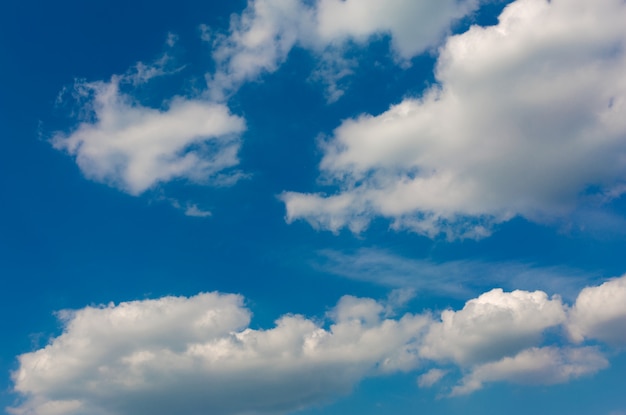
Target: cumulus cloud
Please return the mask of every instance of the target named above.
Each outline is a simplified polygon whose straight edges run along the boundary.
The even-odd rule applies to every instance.
[[[20,368],[13,375],[15,390],[25,397],[24,403],[10,411],[15,414],[76,414],[85,413],[113,415],[169,414],[174,413],[204,414],[285,413],[346,393],[363,376],[413,368],[418,360],[411,345],[428,322],[428,317],[408,315],[396,320],[381,318],[382,307],[372,300],[344,297],[332,313],[334,320],[327,330],[309,319],[296,315],[286,315],[277,320],[275,327],[267,330],[249,329],[250,314],[240,296],[209,293],[190,297],[167,297],[156,300],[137,301],[60,313],[65,331],[45,348],[19,356]]]
[[[580,293],[571,311],[568,327],[570,335],[578,343],[586,338],[596,339],[621,347],[626,346],[626,290],[626,275],[606,282],[599,286],[585,288]]]
[[[87,178],[113,186],[131,194],[137,195],[161,183],[177,179],[184,179],[196,182],[207,183],[238,163],[237,155],[240,145],[239,135],[246,129],[243,118],[231,114],[226,106],[198,99],[175,97],[164,103],[164,108],[153,108],[144,106],[120,88],[125,84],[147,82],[153,77],[161,74],[161,69],[140,64],[132,75],[114,76],[109,81],[77,82],[75,92],[81,106],[81,122],[69,134],[57,133],[52,139],[53,146],[74,156],[81,171]]]
[[[229,415],[246,414],[282,414],[322,403],[347,393],[364,377],[415,371],[426,364],[432,368],[418,377],[418,387],[431,387],[455,372],[449,366],[457,366],[464,375],[450,392],[451,396],[472,393],[487,383],[501,381],[529,384],[550,384],[564,382],[605,368],[609,364],[596,346],[569,347],[566,338],[554,341],[560,330],[554,330],[547,346],[542,336],[548,329],[567,327],[567,309],[557,297],[549,298],[544,292],[506,291],[496,289],[468,301],[460,311],[444,310],[437,319],[429,312],[390,317],[390,303],[344,295],[323,320],[288,314],[277,319],[273,328],[251,328],[251,314],[240,295],[204,293],[191,297],[172,297],[87,307],[58,313],[64,331],[43,348],[18,356],[19,367],[12,375],[15,390],[22,398],[9,412],[18,415],[76,415],[86,413],[102,415],[152,415],[176,413]],[[579,298],[587,298],[590,291],[609,291],[614,280],[603,285],[583,290]],[[571,322],[577,319],[576,303]],[[601,316],[596,323],[602,328],[604,323]]]
[[[479,0],[447,0],[435,2],[423,0],[393,0],[382,3],[375,0],[318,0],[313,2],[301,0],[253,0],[241,14],[233,16],[228,34],[209,37],[207,27],[203,31],[204,39],[213,41],[214,46],[213,57],[217,65],[217,71],[208,77],[211,96],[216,99],[221,99],[244,82],[254,79],[261,73],[274,71],[286,60],[289,53],[296,45],[311,51],[326,62],[315,73],[329,84],[329,100],[337,99],[342,93],[337,87],[337,80],[348,74],[353,64],[345,60],[341,52],[348,43],[363,44],[374,36],[390,36],[392,48],[398,59],[406,61],[424,51],[439,44],[448,32],[452,23],[475,10],[479,4]]]
[[[451,392],[451,396],[465,395],[482,388],[484,383],[500,381],[522,384],[552,384],[563,383],[580,376],[592,374],[608,366],[608,361],[597,349],[592,347],[559,349],[554,347],[527,349],[512,357],[506,357],[496,362],[492,362],[481,365],[473,369],[470,374],[465,377],[460,384],[454,387]]]
[[[346,227],[357,233],[365,229],[374,217],[390,218],[394,229],[406,229],[432,237],[444,233],[449,238],[480,238],[489,235],[494,225],[520,215],[532,221],[550,221],[567,216],[590,199],[607,201],[622,195],[626,173],[626,121],[622,115],[626,104],[626,81],[622,74],[626,63],[626,4],[617,0],[586,1],[582,0],[518,0],[505,7],[496,26],[484,27],[473,26],[465,33],[450,37],[440,50],[435,73],[438,83],[418,98],[408,98],[379,115],[365,115],[344,121],[322,147],[324,155],[320,165],[321,179],[340,190],[333,194],[286,192],[281,196],[286,205],[288,222],[303,218],[315,227],[335,231]]]
[[[566,320],[565,309],[559,297],[550,298],[542,291],[529,292],[517,290],[512,292],[504,292],[500,289],[495,289],[467,302],[461,311],[446,310],[441,313],[441,320],[430,327],[420,350],[421,355],[430,359],[441,361],[451,360],[462,365],[467,365],[496,360],[504,356],[509,356],[541,342],[541,336],[545,329],[559,325]]]

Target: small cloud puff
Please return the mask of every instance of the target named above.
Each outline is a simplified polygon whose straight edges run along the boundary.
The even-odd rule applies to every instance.
[[[163,103],[163,108],[147,107],[136,101],[133,96],[122,91],[125,86],[143,84],[158,76],[167,74],[166,65],[167,55],[151,65],[139,64],[127,74],[113,77],[108,81],[87,82],[79,81],[74,87],[73,93],[81,106],[79,123],[69,134],[58,132],[51,139],[53,146],[74,156],[79,167],[87,178],[113,186],[133,195],[138,195],[155,186],[176,179],[184,179],[201,183],[211,183],[214,178],[221,183],[226,182],[227,170],[238,164],[238,152],[240,145],[240,135],[245,129],[244,119],[232,114],[226,106],[201,99],[191,99],[178,96]],[[236,172],[230,176],[239,177]]]

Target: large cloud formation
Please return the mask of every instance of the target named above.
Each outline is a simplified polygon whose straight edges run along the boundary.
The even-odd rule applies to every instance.
[[[410,343],[429,322],[428,317],[408,315],[398,320],[382,320],[380,305],[372,300],[362,300],[346,297],[335,308],[335,322],[326,330],[313,321],[297,315],[287,315],[280,318],[271,330],[256,330],[248,328],[250,313],[243,306],[241,296],[208,293],[189,298],[173,297],[125,303],[97,308],[91,307],[61,315],[66,324],[64,333],[43,349],[20,356],[20,370],[14,374],[15,390],[28,397],[27,401],[11,412],[18,414],[122,414],[126,415],[183,413],[204,414],[284,413],[348,392],[355,383],[367,374],[412,368],[417,358],[408,351]]]
[[[493,225],[519,215],[534,221],[549,221],[567,215],[587,201],[609,200],[623,194],[626,174],[626,80],[623,75],[626,63],[626,4],[618,0],[518,0],[507,6],[500,16],[498,25],[488,27],[473,26],[465,33],[450,37],[440,50],[435,73],[438,84],[427,90],[421,98],[408,98],[378,116],[364,115],[343,122],[323,146],[324,155],[320,167],[323,180],[339,187],[339,192],[334,194],[285,192],[282,197],[286,205],[288,221],[303,219],[316,227],[334,231],[346,227],[358,233],[376,216],[389,217],[395,229],[406,229],[432,237],[444,233],[450,238],[479,238],[489,234]]]
[[[95,414],[106,415],[152,415],[177,413],[226,415],[288,413],[348,393],[355,384],[365,377],[400,371],[415,371],[426,362],[443,366],[420,377],[421,387],[431,387],[449,372],[445,365],[457,365],[465,374],[449,392],[451,396],[471,393],[489,382],[503,381],[531,384],[548,384],[564,382],[605,368],[608,362],[596,346],[568,345],[566,337],[558,344],[543,345],[542,334],[546,329],[584,325],[585,333],[591,336],[596,326],[588,319],[581,320],[582,303],[589,316],[604,309],[607,290],[616,299],[626,297],[626,280],[625,276],[581,291],[571,313],[558,297],[550,298],[543,292],[493,290],[467,302],[462,311],[445,310],[437,319],[430,313],[405,315],[391,319],[389,306],[375,300],[345,296],[327,315],[327,321],[296,315],[284,315],[269,329],[250,328],[251,313],[238,295],[206,293],[190,297],[168,297],[60,312],[59,317],[64,324],[63,332],[44,348],[19,356],[19,368],[13,373],[14,391],[22,396],[21,402],[9,411],[14,414],[61,415]],[[611,302],[611,321],[625,321],[626,301]],[[607,320],[601,312],[596,322],[601,330],[594,335],[600,340]],[[626,346],[626,339],[606,338],[614,346]]]

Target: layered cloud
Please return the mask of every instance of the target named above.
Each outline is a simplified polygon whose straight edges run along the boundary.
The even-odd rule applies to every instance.
[[[347,227],[356,233],[363,230],[375,216],[389,218],[396,229],[406,229],[432,237],[444,233],[450,238],[479,238],[488,235],[494,225],[520,215],[532,221],[550,221],[566,216],[583,205],[608,201],[622,194],[626,175],[626,119],[622,116],[626,103],[626,82],[622,73],[626,63],[626,4],[617,0],[581,1],[518,0],[507,6],[494,27],[471,27],[466,33],[450,37],[440,50],[435,73],[438,83],[418,98],[408,98],[379,115],[365,115],[344,121],[322,147],[324,154],[320,167],[322,181],[339,188],[334,194],[285,192],[282,197],[286,205],[288,222],[302,218],[315,227],[335,231]]]
[[[223,101],[244,83],[255,79],[261,74],[277,70],[293,48],[299,46],[313,52],[320,64],[312,76],[327,82],[332,100],[342,94],[335,84],[350,71],[355,62],[344,58],[343,48],[350,42],[364,43],[374,36],[390,36],[392,47],[398,58],[406,60],[441,42],[453,22],[478,8],[478,0],[448,0],[439,2],[396,0],[386,3],[384,8],[375,1],[360,2],[356,1],[322,0],[314,2],[299,0],[254,0],[238,15],[234,15],[227,33],[212,36],[209,28],[204,27],[204,39],[213,42],[212,54],[217,70],[207,75],[208,90],[199,90],[200,98],[172,97],[153,107],[145,106],[137,100],[131,88],[149,82],[152,78],[169,74],[170,59],[167,54],[152,64],[138,63],[128,74],[112,76],[109,81],[77,82],[72,94],[79,99],[81,117],[70,133],[57,133],[52,140],[54,147],[74,156],[83,174],[88,178],[111,185],[135,196],[161,183],[181,179],[204,183],[232,184],[239,175],[224,171],[238,164],[239,135],[245,130],[245,120],[232,114]],[[171,48],[176,44],[176,35],[168,34],[167,45]],[[354,17],[350,19],[340,17],[348,14]]]
[[[250,327],[251,312],[245,307],[241,296],[213,293],[128,302],[59,313],[64,330],[44,348],[19,356],[19,368],[13,373],[14,391],[21,395],[22,401],[8,411],[15,414],[68,415],[85,413],[108,415],[153,415],[181,412],[193,414],[210,413],[219,415],[287,413],[346,394],[364,377],[418,370],[422,364],[439,365],[420,376],[418,382],[421,387],[431,387],[450,375],[452,365],[461,369],[463,376],[449,392],[453,395],[468,394],[491,382],[503,381],[530,384],[552,384],[591,374],[607,366],[608,362],[597,346],[570,346],[563,342],[545,345],[541,335],[552,327],[554,331],[579,321],[577,307],[583,303],[601,310],[605,299],[588,293],[610,290],[624,296],[626,276],[597,287],[591,287],[582,291],[572,311],[556,297],[550,298],[543,292],[493,290],[467,302],[461,311],[446,310],[436,319],[432,313],[402,315],[392,319],[386,305],[371,299],[346,296],[327,314],[327,319],[313,319],[298,315],[283,315],[269,330]],[[626,301],[612,304],[612,316],[623,320],[626,315]]]
[[[478,8],[479,0],[447,0],[435,2],[422,0],[394,0],[383,3],[373,0],[362,1],[352,0],[318,0],[313,2],[301,0],[253,0],[240,15],[234,15],[228,33],[213,37],[214,48],[213,57],[217,64],[217,71],[208,77],[211,96],[216,99],[222,99],[243,83],[254,79],[260,74],[274,71],[286,60],[289,53],[296,46],[311,51],[324,62],[322,71],[316,72],[329,83],[330,88],[336,88],[335,83],[356,63],[344,60],[342,50],[350,43],[364,44],[374,36],[389,36],[393,50],[398,59],[406,61],[430,48],[437,46],[449,31],[453,23]],[[339,91],[332,91],[336,95]]]
[[[113,76],[109,82],[80,82],[75,85],[75,93],[81,106],[81,122],[68,134],[58,133],[51,139],[54,147],[75,156],[77,164],[87,178],[114,186],[135,196],[158,184],[176,179],[183,179],[201,183],[224,182],[237,173],[228,173],[228,169],[239,164],[237,155],[240,145],[240,135],[245,129],[245,123],[243,119],[230,113],[226,106],[199,99],[174,97],[163,104],[164,108],[145,107],[129,94],[122,92],[121,86],[138,82],[146,82],[157,73],[154,67],[140,65],[132,76]]]

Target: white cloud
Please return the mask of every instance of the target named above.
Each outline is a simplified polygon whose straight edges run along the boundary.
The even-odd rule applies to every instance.
[[[580,342],[586,338],[597,339],[618,346],[626,347],[626,275],[606,282],[599,286],[585,288],[580,293],[570,313],[570,320],[568,326],[569,333],[575,341]]]
[[[45,348],[19,356],[20,368],[13,375],[16,391],[24,396],[21,406],[10,410],[16,414],[74,414],[85,413],[113,415],[132,414],[210,413],[214,414],[285,413],[347,393],[363,376],[413,368],[417,360],[412,344],[429,321],[428,317],[407,315],[397,320],[384,319],[378,314],[384,309],[374,301],[344,297],[333,313],[337,317],[327,330],[303,316],[287,315],[277,320],[275,328],[257,331],[248,327],[250,316],[240,296],[209,293],[188,298],[172,297],[88,308],[59,314],[65,324],[64,332]]]
[[[498,289],[494,289],[466,303],[461,311],[446,310],[441,313],[441,321],[431,326],[420,349],[420,354],[424,357],[439,361],[453,361],[463,365],[467,365],[496,360],[516,353],[524,349],[541,343],[543,332],[548,328],[560,325],[566,318],[565,309],[559,297],[550,298],[542,291],[529,292],[517,290],[509,293]]]
[[[211,211],[204,210],[200,208],[195,204],[188,204],[185,210],[185,214],[186,216],[197,217],[208,217],[212,215]]]
[[[430,370],[422,375],[418,377],[417,383],[420,388],[428,388],[433,386],[441,380],[448,372],[444,370],[435,368]]]
[[[336,231],[346,226],[354,232],[361,232],[375,216],[390,218],[394,229],[407,229],[432,237],[444,232],[450,238],[479,238],[489,235],[493,226],[519,215],[534,221],[550,221],[568,215],[585,203],[585,191],[597,189],[604,201],[621,196],[626,175],[626,119],[622,116],[626,103],[626,79],[622,76],[626,62],[626,4],[617,0],[553,0],[517,0],[504,9],[497,26],[473,27],[465,33],[449,38],[440,51],[436,69],[438,84],[425,92],[422,98],[408,98],[378,116],[365,115],[343,122],[323,146],[324,156],[320,165],[322,179],[340,188],[335,194],[285,192],[282,196],[286,206],[288,222],[302,218],[315,227]]]
[[[317,7],[317,36],[320,38],[313,41],[328,44],[341,42],[349,39],[359,42],[367,41],[373,34],[390,34],[393,49],[401,59],[409,59],[441,42],[450,29],[451,23],[465,16],[475,10],[479,4],[478,0],[466,0],[462,1],[446,0],[436,2],[420,0],[392,0],[382,3],[376,0],[319,0]]]
[[[552,384],[563,383],[575,378],[595,373],[608,366],[608,362],[598,350],[592,347],[559,349],[554,347],[527,349],[512,357],[506,357],[496,362],[491,362],[474,368],[469,375],[463,378],[462,383],[452,389],[451,396],[456,396],[468,394],[482,388],[484,383],[500,381],[522,384]]]
[[[288,314],[280,317],[270,329],[250,328],[251,314],[240,295],[205,293],[190,297],[168,297],[59,312],[58,317],[64,323],[63,332],[43,348],[18,356],[19,367],[12,375],[15,390],[22,398],[9,412],[18,415],[75,415],[86,413],[101,415],[152,415],[178,413],[209,413],[217,415],[286,413],[324,402],[349,392],[364,377],[417,370],[426,362],[432,369],[418,377],[419,387],[432,387],[445,376],[454,376],[449,365],[456,365],[464,375],[450,395],[467,394],[479,389],[486,383],[501,381],[531,384],[550,384],[564,382],[605,368],[609,364],[596,347],[569,347],[556,329],[546,346],[541,335],[548,329],[566,327],[566,308],[557,297],[550,299],[542,292],[513,291],[509,293],[496,289],[468,301],[460,311],[446,310],[435,320],[431,313],[415,314],[407,313],[393,319],[389,309],[398,293],[391,295],[389,305],[372,299],[344,296],[323,320]],[[586,298],[591,290],[603,291],[610,290],[612,282],[584,290],[578,298]],[[597,322],[600,328],[604,323],[601,317]]]
[[[263,72],[274,72],[286,58],[288,54],[302,35],[301,32],[308,31],[313,23],[311,8],[299,0],[254,0],[249,3],[247,8],[239,15],[232,16],[228,35],[218,36],[214,41],[213,57],[218,66],[218,71],[209,77],[209,91],[213,99],[222,99],[224,95],[239,87],[242,83],[254,79]]]
[[[52,140],[54,147],[75,156],[77,164],[87,178],[113,186],[131,194],[137,195],[161,183],[177,179],[184,179],[196,182],[209,183],[215,178],[225,174],[224,170],[238,165],[237,155],[240,145],[239,135],[246,129],[243,118],[232,115],[226,106],[197,99],[175,97],[165,104],[165,109],[145,107],[120,90],[121,84],[147,81],[154,76],[161,74],[161,69],[138,65],[132,76],[113,76],[109,82],[79,82],[76,86],[76,93],[81,100],[83,120],[70,134],[57,133]]]
[[[82,106],[82,119],[70,133],[57,133],[52,140],[55,147],[74,156],[83,174],[90,179],[106,183],[135,196],[161,183],[179,179],[218,184],[235,182],[242,174],[222,172],[238,164],[239,135],[245,130],[244,119],[231,114],[225,105],[218,103],[244,83],[258,77],[262,72],[274,72],[287,57],[292,48],[298,45],[314,52],[321,62],[311,78],[320,79],[328,85],[328,97],[331,102],[343,93],[337,83],[350,73],[356,62],[344,58],[343,45],[350,41],[366,41],[373,35],[390,34],[395,52],[404,60],[441,41],[451,23],[477,7],[477,0],[446,0],[441,2],[394,0],[382,9],[371,1],[364,3],[327,0],[312,3],[301,0],[253,0],[240,15],[234,15],[227,35],[213,35],[208,27],[201,25],[202,38],[207,41],[213,40],[213,57],[216,63],[216,72],[207,76],[208,91],[200,91],[210,99],[171,98],[156,108],[143,106],[123,86],[140,86],[154,78],[180,71],[183,67],[171,69],[171,58],[167,53],[151,64],[138,63],[126,74],[112,77],[108,82],[77,82],[73,93]],[[354,24],[352,19],[337,19],[333,12],[345,7],[342,12],[359,16],[360,24]],[[169,33],[166,42],[167,47],[174,47],[178,36]]]
[[[349,43],[366,43],[373,36],[389,35],[394,53],[400,59],[405,61],[439,44],[448,32],[452,23],[478,8],[479,0],[444,0],[435,2],[423,0],[393,0],[382,3],[376,0],[320,0],[311,2],[303,0],[253,0],[240,15],[234,15],[227,35],[213,37],[214,48],[213,56],[218,68],[216,72],[208,77],[211,97],[215,99],[222,99],[244,82],[252,80],[264,72],[274,72],[286,58],[290,51],[297,46],[310,50],[327,62],[315,74],[324,78],[329,87],[329,100],[336,100],[343,92],[337,88],[337,80],[348,74],[352,65],[347,65],[341,51]],[[202,26],[203,38],[209,40],[207,27]]]

